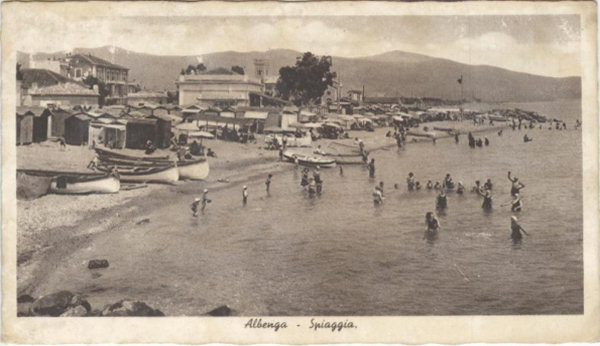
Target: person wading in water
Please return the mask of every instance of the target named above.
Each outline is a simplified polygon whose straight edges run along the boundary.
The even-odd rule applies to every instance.
[[[520,225],[516,216],[511,216],[511,237],[514,243],[520,243],[522,239],[522,235],[521,232],[527,235],[529,235]]]

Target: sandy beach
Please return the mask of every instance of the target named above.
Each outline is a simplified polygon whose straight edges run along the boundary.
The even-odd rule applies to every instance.
[[[279,161],[277,151],[264,150],[264,136],[260,135],[254,143],[242,144],[215,140],[204,143],[217,153],[217,158],[209,158],[211,171],[207,181],[193,182],[180,181],[177,185],[150,184],[144,188],[106,195],[63,196],[50,194],[34,200],[21,200],[17,202],[18,214],[18,294],[31,294],[36,290],[37,282],[52,271],[52,263],[68,256],[70,252],[93,244],[95,235],[135,227],[152,221],[152,211],[161,206],[162,197],[192,192],[200,194],[202,189],[208,188],[211,194],[232,186],[265,179],[268,173],[275,174],[292,169],[294,165]],[[94,151],[86,147],[69,146],[65,151],[60,151],[58,143],[47,142],[17,148],[19,168],[85,171],[87,164],[94,156]],[[350,131],[350,141],[357,137],[363,140],[368,151],[384,150],[396,146],[395,140],[384,135],[390,128],[377,128],[374,132]],[[494,126],[475,126],[469,121],[457,122],[426,123],[429,127],[450,125],[461,132],[461,141],[466,141],[466,133],[492,132],[505,127],[507,123],[499,123]],[[330,140],[321,140],[312,144],[326,147]],[[164,149],[164,154],[174,154]],[[51,292],[35,292],[41,294],[47,294]]]

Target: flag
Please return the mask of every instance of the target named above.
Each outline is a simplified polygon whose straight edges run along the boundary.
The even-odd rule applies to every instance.
[[[461,77],[456,81],[460,84],[462,84],[463,79],[462,74]]]

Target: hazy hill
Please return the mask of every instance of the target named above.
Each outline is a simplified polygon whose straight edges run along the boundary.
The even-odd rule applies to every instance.
[[[579,98],[581,94],[580,77],[554,78],[516,72],[496,67],[468,65],[448,60],[399,51],[393,51],[374,56],[357,58],[345,58],[333,57],[333,70],[337,72],[343,84],[343,90],[362,89],[364,84],[366,96],[406,96],[435,97],[449,99],[461,99],[461,89],[456,80],[463,74],[463,97],[470,99],[479,99],[485,101],[535,101],[570,98]],[[276,76],[281,66],[292,65],[301,53],[290,50],[271,50],[264,52],[249,52],[243,53],[230,51],[206,54],[197,56],[162,56],[133,52],[119,48],[101,47],[93,49],[75,49],[74,52],[88,53],[130,68],[130,79],[134,79],[147,89],[154,90],[175,90],[174,82],[182,69],[191,64],[195,65],[202,61],[209,69],[239,65],[244,67],[247,74],[254,74],[254,59],[268,59],[270,64],[269,73]],[[40,57],[59,56],[65,52],[48,53],[35,54]],[[27,66],[28,55],[20,53],[18,59]]]

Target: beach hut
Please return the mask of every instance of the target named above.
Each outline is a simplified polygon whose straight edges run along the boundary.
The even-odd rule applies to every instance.
[[[17,133],[16,144],[19,145],[30,144],[33,140],[33,121],[34,115],[32,111],[26,110],[20,110],[17,107]]]
[[[167,115],[154,115],[147,118],[156,120],[156,135],[153,141],[158,148],[168,148],[170,145],[170,141],[172,134],[171,127],[172,129],[172,123],[171,118]]]
[[[89,129],[91,118],[83,113],[79,113],[69,117],[64,120],[64,136],[66,144],[75,145],[82,145],[88,143]]]
[[[33,106],[31,107],[18,107],[17,112],[21,114],[29,113],[33,115],[31,133],[32,131],[31,138],[32,142],[41,142],[47,140],[48,134],[48,120],[51,112],[47,109],[42,107]]]
[[[118,121],[111,122],[91,121],[89,124],[89,130],[88,143],[93,146],[101,144],[109,148],[118,149],[122,149],[125,147],[126,139],[126,126]]]
[[[65,120],[74,114],[66,110],[59,108],[56,109],[50,110],[50,115],[48,129],[49,127],[49,132],[48,137],[64,137],[65,131]]]
[[[152,141],[156,146],[157,132],[157,119],[143,118],[138,119],[131,118],[127,119],[126,130],[126,147],[133,149],[144,149],[148,140]]]

